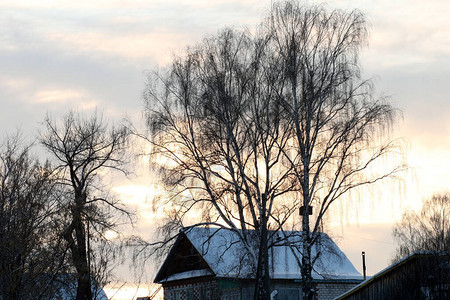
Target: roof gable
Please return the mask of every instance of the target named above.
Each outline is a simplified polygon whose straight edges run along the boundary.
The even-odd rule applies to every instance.
[[[194,274],[199,276],[206,275],[212,275],[212,270],[184,233],[182,232],[177,239],[156,276],[153,282],[159,282],[167,280],[168,278],[172,278],[172,280],[181,279],[186,276],[172,276],[176,274],[184,274],[192,276]],[[207,272],[195,272],[194,271],[205,270]]]

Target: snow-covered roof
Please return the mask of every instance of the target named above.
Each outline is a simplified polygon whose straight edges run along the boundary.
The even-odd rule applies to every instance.
[[[245,249],[244,244],[240,238],[242,232],[221,228],[194,227],[185,229],[179,236],[155,278],[155,282],[159,283],[204,276],[212,276],[234,278],[253,278],[256,273],[255,266],[255,259]],[[301,232],[293,231],[286,231],[282,232],[270,232],[269,265],[270,277],[274,279],[284,279],[297,280],[301,278],[300,262],[302,249],[301,244],[302,239]],[[351,262],[326,233],[320,233],[317,242],[312,249],[312,256],[315,260],[312,275],[314,280],[362,280],[362,276],[355,268]],[[193,262],[192,253],[188,253],[186,244],[192,246],[197,254],[197,261]],[[188,260],[179,260],[184,255],[190,255]],[[251,245],[252,249],[257,249],[258,245]],[[257,233],[250,231],[250,236]]]
[[[204,260],[214,275],[218,277],[249,278],[255,277],[255,262],[244,248],[244,244],[239,237],[240,232],[222,228],[213,228],[195,227],[186,229],[182,232]],[[269,248],[269,267],[271,279],[301,279],[301,272],[296,257],[301,261],[301,232],[287,231],[283,232],[270,232],[273,246]],[[336,279],[343,280],[360,280],[362,277],[345,255],[331,239],[326,234],[321,233],[318,241],[312,250],[313,257],[318,256],[313,268],[313,279],[320,280]],[[170,281],[190,277],[202,276],[194,272],[183,272],[183,274],[171,274],[167,276],[157,276],[158,282]],[[170,258],[170,253],[161,270]],[[206,271],[201,271],[206,274]]]

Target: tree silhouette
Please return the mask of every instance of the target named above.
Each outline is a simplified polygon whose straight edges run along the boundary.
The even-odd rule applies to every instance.
[[[62,271],[66,270],[65,248],[58,233],[61,229],[58,220],[60,211],[58,199],[60,194],[56,184],[56,180],[48,163],[42,164],[30,154],[31,145],[23,145],[19,134],[12,137],[8,137],[0,148],[0,299],[37,299],[43,295],[50,293],[55,274]]]
[[[126,150],[128,143],[128,130],[123,126],[109,129],[101,117],[96,114],[88,118],[70,111],[59,124],[47,116],[44,123],[46,131],[41,134],[40,141],[52,156],[59,178],[59,182],[65,187],[67,192],[64,198],[66,211],[66,218],[62,235],[70,250],[72,264],[76,271],[77,277],[77,300],[92,299],[92,271],[91,267],[90,242],[96,240],[106,242],[105,233],[109,230],[115,230],[117,220],[115,212],[129,214],[118,201],[104,192],[100,176],[109,170],[126,173],[125,166]]]
[[[408,211],[404,213],[400,222],[396,224],[393,230],[393,235],[399,244],[395,254],[394,262],[416,251],[432,251],[439,252],[450,251],[450,221],[449,217],[450,211],[450,196],[448,193],[434,194],[431,198],[424,201],[420,212]]]
[[[302,207],[302,239],[297,246],[302,256],[296,258],[301,267],[304,299],[313,298],[312,269],[316,259],[311,252],[312,246],[319,241],[322,221],[331,204],[353,189],[379,181],[401,170],[401,163],[378,173],[367,172],[369,168],[382,158],[391,154],[398,145],[392,142],[384,142],[383,137],[395,119],[396,111],[384,98],[374,97],[372,82],[361,78],[358,62],[359,50],[367,41],[365,16],[358,11],[327,10],[324,6],[307,6],[295,1],[275,2],[268,15],[254,35],[245,30],[224,29],[219,35],[204,40],[201,44],[186,50],[185,55],[176,57],[166,73],[157,73],[149,79],[144,96],[153,157],[165,183],[173,192],[167,203],[171,210],[171,221],[165,224],[171,229],[183,226],[188,221],[192,226],[211,225],[233,229],[245,246],[257,276],[255,297],[267,298],[270,293],[269,271],[260,269],[261,264],[268,268],[264,258],[272,242],[270,232],[286,232],[288,221]],[[202,211],[201,217],[195,221],[188,217],[192,210]]]

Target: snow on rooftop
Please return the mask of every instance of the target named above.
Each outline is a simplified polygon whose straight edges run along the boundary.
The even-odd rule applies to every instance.
[[[248,278],[255,274],[254,262],[245,250],[243,244],[240,240],[238,234],[230,229],[197,227],[186,229],[185,234],[196,249],[203,257],[217,277],[235,277]],[[312,252],[313,257],[320,253],[313,268],[313,279],[362,279],[361,275],[334,242],[326,234],[321,233],[319,237],[319,243],[313,247]],[[278,279],[297,279],[301,278],[301,271],[295,255],[301,260],[301,232],[292,232],[274,233],[272,239],[275,243],[269,250],[269,259],[271,278]],[[290,243],[290,247],[286,244]]]
[[[223,277],[251,277],[251,274],[255,272],[252,267],[252,261],[245,250],[242,243],[236,233],[230,230],[219,228],[210,228],[196,227],[185,230],[185,232],[187,237],[211,268],[216,276]]]

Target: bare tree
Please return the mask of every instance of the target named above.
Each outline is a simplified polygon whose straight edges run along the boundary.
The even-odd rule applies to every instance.
[[[105,192],[101,177],[106,175],[108,171],[116,171],[125,173],[125,154],[128,138],[128,130],[123,126],[109,129],[103,119],[96,114],[87,119],[71,111],[58,123],[47,117],[44,122],[45,132],[41,134],[40,141],[52,156],[62,185],[66,187],[67,192],[64,198],[66,211],[66,220],[62,234],[70,250],[71,262],[77,273],[77,300],[92,299],[91,282],[92,271],[91,256],[92,247],[95,241],[108,242],[104,234],[110,230],[116,230],[117,220],[117,213],[128,213],[119,201]]]
[[[41,295],[46,295],[52,285],[52,276],[65,268],[64,248],[57,234],[59,228],[56,222],[59,209],[58,202],[58,193],[49,163],[42,165],[30,155],[30,146],[23,146],[19,135],[7,139],[0,152],[0,299],[36,299]]]
[[[424,201],[421,211],[419,213],[412,211],[407,211],[403,214],[402,219],[393,229],[393,235],[399,244],[394,259],[396,261],[416,251],[430,251],[439,252],[450,251],[450,196],[447,192],[443,194],[434,194],[431,198]]]
[[[400,170],[402,165],[375,174],[367,171],[373,164],[391,153],[396,144],[380,142],[395,118],[395,109],[383,98],[374,98],[371,81],[361,79],[358,64],[358,52],[367,39],[365,17],[359,12],[328,11],[322,6],[304,6],[295,1],[275,3],[269,14],[256,34],[228,29],[187,51],[186,55],[175,59],[167,74],[157,74],[149,79],[149,84],[144,95],[153,154],[165,183],[174,191],[170,200],[173,210],[169,227],[185,225],[188,213],[197,209],[203,213],[197,222],[190,221],[192,226],[213,225],[233,230],[245,246],[256,276],[255,298],[266,299],[270,293],[268,278],[267,250],[271,245],[271,234],[286,231],[288,221],[302,205],[301,244],[298,262],[301,267],[304,299],[313,297],[312,270],[317,257],[312,257],[311,250],[320,237],[321,223],[331,204],[354,188],[376,182]],[[314,204],[316,208],[313,215],[308,214]],[[286,235],[285,243],[293,239]]]
[[[313,289],[311,272],[315,258],[311,256],[311,248],[316,242],[323,218],[332,204],[352,189],[378,181],[403,169],[402,163],[376,173],[368,172],[370,167],[391,153],[399,146],[392,142],[383,143],[379,138],[385,134],[395,119],[396,111],[384,98],[373,97],[372,81],[361,79],[358,61],[359,50],[367,42],[366,21],[364,15],[357,10],[349,12],[337,10],[328,11],[324,6],[306,6],[296,1],[287,1],[274,4],[265,24],[271,38],[271,49],[279,71],[283,74],[277,84],[279,88],[278,98],[282,107],[282,117],[289,121],[289,126],[293,131],[291,139],[292,147],[288,149],[283,148],[284,157],[291,165],[301,191],[303,245],[301,262],[303,293],[305,299],[313,299]],[[316,212],[310,216],[313,206]]]
[[[192,225],[213,225],[232,229],[246,248],[248,257],[254,271],[261,277],[268,272],[267,258],[257,249],[261,248],[267,255],[267,242],[260,245],[261,240],[267,241],[267,219],[271,215],[275,200],[296,189],[290,167],[280,169],[282,152],[280,146],[286,145],[289,135],[288,131],[283,129],[283,122],[272,106],[276,91],[270,83],[275,80],[262,65],[266,60],[264,52],[268,38],[252,39],[246,31],[225,30],[218,36],[204,41],[202,45],[188,51],[187,56],[176,58],[167,75],[158,75],[150,80],[145,95],[149,124],[152,134],[153,157],[160,163],[162,158],[169,162],[158,165],[169,191],[175,189],[172,197],[167,200],[175,206],[171,221],[167,225],[173,229],[173,225],[183,226],[183,220],[190,211],[197,209],[202,212],[202,218]],[[284,210],[284,218],[279,214],[281,225],[295,210]],[[267,280],[262,291],[268,297],[269,291]],[[257,267],[265,264],[263,270]]]

